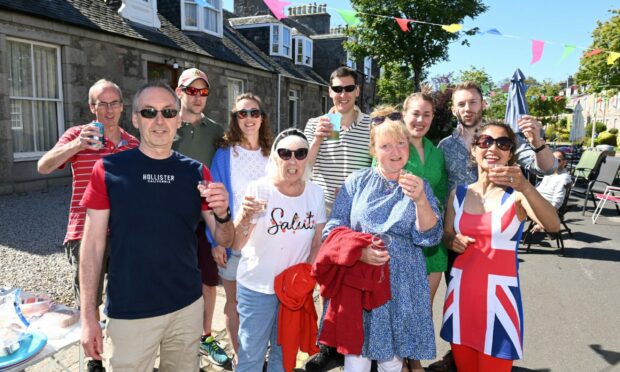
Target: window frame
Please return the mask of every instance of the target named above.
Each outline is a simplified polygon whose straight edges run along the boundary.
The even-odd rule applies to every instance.
[[[35,87],[33,85],[33,95],[29,97],[23,96],[16,96],[10,95],[10,81],[8,84],[9,89],[8,93],[10,106],[12,100],[21,100],[33,102],[55,102],[56,108],[56,139],[52,142],[56,143],[64,131],[64,102],[61,57],[61,46],[27,39],[6,36],[7,43],[12,42],[27,44],[30,46],[30,60],[31,66],[34,62],[34,56],[33,49],[35,45],[56,49],[56,74],[58,91],[57,94],[58,98],[42,98],[36,96]],[[52,148],[40,151],[16,152],[13,148],[13,159],[15,162],[36,160]],[[32,67],[32,84],[35,85],[35,69]],[[32,117],[36,118],[34,105],[31,105]],[[13,121],[11,116],[11,137],[13,137]],[[36,149],[37,137],[34,136],[34,146]],[[8,69],[11,69],[11,61],[8,59]],[[12,115],[12,107],[10,107],[10,113]],[[23,121],[20,129],[23,130]],[[53,125],[50,130],[54,129]]]
[[[234,86],[231,84],[235,84],[240,83],[241,87],[240,93],[238,94],[242,94],[245,92],[245,88],[246,82],[242,79],[229,77],[228,79],[227,77],[227,89],[228,101],[228,105],[227,109],[232,110],[235,103],[235,100],[236,96],[232,93],[232,89],[230,89]]]
[[[346,66],[350,68],[357,71],[357,63],[355,59],[353,59],[350,52],[347,52],[347,54],[346,59],[347,57]]]
[[[364,70],[365,78],[366,82],[370,83],[372,79],[372,57],[366,56],[368,57],[364,57]]]
[[[141,24],[159,29],[161,27],[161,23],[159,20],[157,12],[157,0],[123,0],[118,12],[122,17]]]
[[[270,24],[269,33],[269,54],[273,56],[281,56],[285,57],[292,58],[292,51],[293,47],[292,42],[293,39],[291,30],[292,29],[282,24]],[[284,43],[284,30],[288,31],[288,47]],[[274,29],[278,29],[278,39],[277,43],[274,43]],[[289,48],[288,49],[288,53],[283,52],[285,47]],[[277,48],[277,51],[274,51],[274,44]]]
[[[300,112],[301,90],[299,89],[289,89],[288,97],[289,107],[289,127],[299,128],[300,126],[299,116]],[[291,104],[292,106],[293,112],[292,119],[290,114],[291,108]]]
[[[299,35],[293,37],[295,44],[295,56],[294,61],[296,65],[303,65],[313,67],[313,40],[305,36]],[[297,61],[300,56],[301,54],[301,61]],[[298,51],[301,45],[301,53]],[[305,61],[309,58],[309,62]]]
[[[217,7],[210,4],[208,0],[182,0],[179,2],[181,10],[181,29],[188,31],[198,31],[222,38],[223,36],[223,15],[222,0],[213,0],[217,2]],[[217,12],[217,31],[210,30],[205,27],[206,15],[207,10],[211,10]],[[193,4],[196,8],[196,26],[186,24],[186,9],[185,11],[186,4]]]

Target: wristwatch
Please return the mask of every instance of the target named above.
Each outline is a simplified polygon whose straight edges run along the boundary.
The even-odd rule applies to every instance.
[[[538,153],[544,149],[547,145],[546,146],[546,141],[542,140],[542,145],[538,147],[533,149],[534,152],[537,153]]]
[[[214,212],[213,214],[214,218],[218,223],[223,224],[229,222],[231,219],[231,212],[229,206],[226,211],[226,216],[223,218],[218,217],[216,213]]]

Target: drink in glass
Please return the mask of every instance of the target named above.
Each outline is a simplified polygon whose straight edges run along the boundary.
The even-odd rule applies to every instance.
[[[92,136],[93,140],[97,140],[101,142],[99,146],[98,146],[100,149],[104,147],[105,143],[104,134],[104,127],[103,123],[94,121],[92,124],[93,125],[98,128],[99,134],[98,136]]]

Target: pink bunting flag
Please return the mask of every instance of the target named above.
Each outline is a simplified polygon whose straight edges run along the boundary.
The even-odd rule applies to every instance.
[[[602,50],[600,49],[595,49],[585,54],[586,57],[588,57],[596,55],[602,52]]]
[[[545,43],[544,41],[536,40],[532,40],[532,58],[530,63],[533,64],[537,62],[541,59],[542,56]]]
[[[280,20],[287,17],[286,16],[284,12],[284,8],[287,6],[291,5],[291,3],[277,0],[264,0],[264,2],[268,7],[276,18]]]
[[[398,18],[395,17],[395,21],[396,21],[403,32],[407,32],[409,31],[409,27],[408,26],[410,21],[412,21],[408,19]]]

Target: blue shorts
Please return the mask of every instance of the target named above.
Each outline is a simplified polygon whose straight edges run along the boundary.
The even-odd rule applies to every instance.
[[[232,250],[228,248],[227,250],[228,256],[227,264],[225,268],[218,266],[218,271],[220,278],[230,281],[236,281],[237,269],[240,261],[241,255],[241,251]]]

